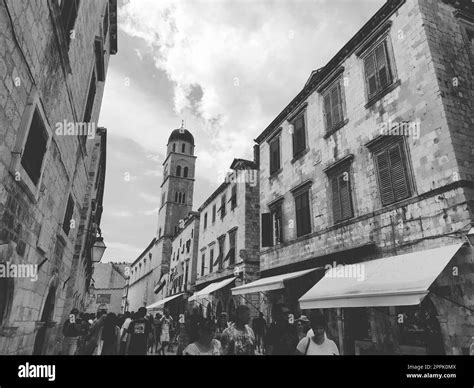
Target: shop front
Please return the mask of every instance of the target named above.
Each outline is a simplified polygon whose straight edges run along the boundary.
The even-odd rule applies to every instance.
[[[321,309],[328,319],[330,335],[337,336],[341,354],[406,354],[410,355],[439,354],[463,354],[469,346],[468,341],[474,330],[472,317],[463,302],[472,297],[472,289],[464,281],[463,272],[468,273],[467,263],[472,263],[472,247],[460,243],[452,245],[358,263],[359,269],[351,265],[342,265],[332,271],[326,271],[324,277],[299,299],[300,308],[304,310]],[[363,279],[349,275],[363,274]]]

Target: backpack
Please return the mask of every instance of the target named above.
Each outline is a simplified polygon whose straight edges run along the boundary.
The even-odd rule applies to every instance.
[[[304,355],[308,355],[307,354],[311,340],[310,336],[309,338],[308,336],[308,342],[306,346]]]

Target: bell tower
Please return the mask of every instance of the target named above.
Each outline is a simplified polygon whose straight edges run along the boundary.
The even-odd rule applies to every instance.
[[[194,156],[194,139],[192,135],[184,126],[182,121],[181,128],[173,130],[168,140],[167,149],[167,154],[163,166],[163,180],[161,186],[161,201],[158,218],[157,239],[166,238],[172,238],[178,230],[180,220],[183,219],[192,211],[196,156]]]

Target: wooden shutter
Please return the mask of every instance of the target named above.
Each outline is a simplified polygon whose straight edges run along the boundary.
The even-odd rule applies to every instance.
[[[339,222],[342,218],[342,214],[340,202],[339,186],[338,182],[338,178],[339,177],[335,176],[331,178],[332,194],[332,201],[333,213],[334,223]]]
[[[410,193],[409,192],[409,188],[403,155],[402,147],[401,143],[397,143],[397,144],[391,147],[388,152],[389,156],[391,174],[394,197],[394,200],[397,201],[408,197]]]
[[[365,74],[367,86],[369,97],[373,96],[377,91],[376,66],[375,68],[375,57],[374,53],[371,53],[370,55],[365,58],[364,62]]]
[[[383,89],[390,84],[390,77],[389,73],[388,62],[386,52],[386,46],[384,42],[378,46],[375,51],[376,64],[377,68],[377,73],[379,84],[379,89]]]
[[[338,124],[341,120],[340,109],[340,100],[339,90],[337,86],[336,86],[332,88],[331,93],[332,116],[333,123],[334,125]]]
[[[347,170],[343,174],[339,175],[339,192],[341,207],[341,211],[342,219],[347,219],[352,217],[352,209],[351,196],[350,187],[349,174]],[[346,180],[344,179],[345,175],[348,179]]]
[[[294,122],[293,145],[293,154],[295,155],[301,151],[304,150],[305,146],[305,136],[304,119],[304,115],[299,116]]]
[[[394,202],[394,194],[392,188],[391,178],[390,173],[390,168],[388,154],[387,150],[384,150],[376,154],[376,159],[377,169],[379,181],[379,186],[382,203],[384,205],[389,204]]]
[[[278,136],[277,138],[273,140],[270,144],[270,173],[272,173],[276,171],[280,168],[280,141]]]
[[[298,237],[309,233],[311,228],[309,206],[309,201],[308,196],[309,192],[304,192],[295,198],[296,215],[297,231],[297,235]]]
[[[272,221],[272,217],[271,213],[263,213],[261,216],[261,229],[262,243],[262,247],[268,247],[273,246],[273,234]]]
[[[332,129],[333,123],[332,118],[331,101],[331,97],[329,91],[324,97],[324,109],[326,120],[326,130],[328,130]]]

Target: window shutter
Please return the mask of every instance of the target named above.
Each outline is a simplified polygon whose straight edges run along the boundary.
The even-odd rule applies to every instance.
[[[347,171],[339,176],[339,190],[341,206],[341,211],[342,219],[347,219],[352,217],[352,208],[350,188],[350,183],[349,179],[344,181],[344,175],[349,176]]]
[[[386,48],[386,44],[384,41],[375,51],[377,65],[377,69],[378,77],[381,89],[389,85],[391,81],[389,71],[388,61]]]
[[[331,97],[329,91],[324,97],[324,109],[326,120],[326,130],[328,130],[332,129],[333,122],[332,121],[331,101]]]
[[[375,62],[374,64],[375,57],[374,53],[372,53],[367,57],[365,58],[364,63],[366,78],[367,85],[369,97],[373,96],[377,91],[377,84],[376,75]]]
[[[395,201],[394,196],[392,188],[390,172],[388,154],[386,149],[376,155],[376,159],[379,181],[382,204],[386,205]]]
[[[339,91],[337,87],[333,87],[331,91],[331,96],[332,116],[333,124],[335,125],[339,123],[341,120],[340,111],[339,113],[340,105]]]
[[[261,223],[262,247],[268,247],[273,246],[273,238],[272,217],[271,213],[263,213],[261,216]]]
[[[397,201],[408,197],[410,193],[409,194],[409,189],[405,167],[402,153],[401,144],[399,143],[390,148],[388,152],[389,154],[392,181],[394,196],[394,200]]]
[[[342,213],[340,203],[340,198],[338,181],[338,177],[336,176],[331,179],[332,191],[332,196],[333,214],[334,222],[339,222],[342,218]]]

